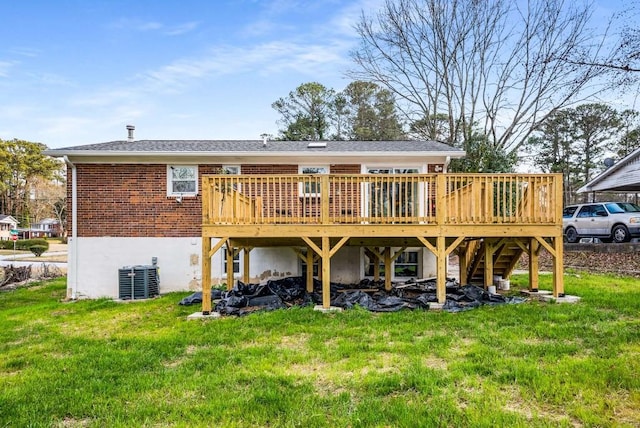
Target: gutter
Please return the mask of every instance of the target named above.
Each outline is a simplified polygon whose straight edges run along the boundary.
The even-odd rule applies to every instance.
[[[299,158],[304,157],[311,157],[315,158],[320,156],[340,158],[345,157],[382,157],[386,158],[403,157],[448,157],[455,158],[463,157],[467,154],[463,150],[447,151],[369,151],[364,153],[357,151],[324,151],[317,149],[312,149],[302,152],[272,151],[230,151],[220,152],[186,151],[110,151],[88,150],[76,150],[52,149],[43,153],[55,157],[64,157],[71,156],[92,159],[106,158],[105,162],[109,162],[113,159],[126,158],[136,159],[145,158],[176,158],[191,157],[195,159],[209,158],[234,157],[278,158],[289,157]]]
[[[71,219],[72,223],[71,240],[71,252],[72,258],[71,263],[68,263],[68,288],[71,290],[67,297],[73,300],[77,299],[77,270],[78,262],[77,227],[77,172],[76,165],[72,163],[66,155],[62,157],[69,168],[71,168],[72,178],[72,200]]]

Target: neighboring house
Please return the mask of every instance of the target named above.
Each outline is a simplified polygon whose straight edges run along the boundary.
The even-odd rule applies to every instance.
[[[41,221],[31,224],[30,231],[33,237],[59,237],[61,233],[61,227],[60,223],[57,219],[51,218],[46,218]]]
[[[607,192],[640,193],[640,148],[638,148],[624,158],[620,160],[593,179],[577,190],[577,193],[598,192]]]
[[[18,223],[16,219],[9,215],[4,215],[0,214],[0,240],[7,240],[11,239],[10,231],[18,228],[17,227]]]
[[[561,180],[559,175],[445,175],[449,159],[464,157],[463,151],[435,141],[299,141],[133,140],[131,133],[128,140],[49,150],[45,154],[65,159],[67,166],[69,252],[68,263],[68,297],[118,297],[118,271],[125,266],[150,264],[155,257],[160,268],[161,292],[201,289],[208,294],[210,283],[232,283],[234,278],[253,282],[276,278],[306,275],[308,287],[315,275],[323,282],[323,306],[328,306],[328,282],[356,283],[367,277],[384,280],[389,289],[393,280],[438,277],[438,300],[445,301],[446,258],[454,250],[461,255],[461,280],[477,277],[489,284],[495,272],[509,275],[522,251],[528,250],[534,267],[541,246],[560,258],[554,271],[554,295],[563,295],[562,276]],[[537,273],[531,276],[530,288],[537,290]]]

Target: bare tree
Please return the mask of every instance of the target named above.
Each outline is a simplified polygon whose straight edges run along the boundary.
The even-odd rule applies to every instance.
[[[420,121],[420,128],[428,139],[442,137],[442,117],[448,118],[446,142],[459,145],[480,130],[497,149],[514,152],[526,141],[536,126],[556,111],[579,100],[588,86],[602,71],[601,67],[572,64],[559,58],[574,55],[592,55],[594,33],[589,31],[590,6],[562,0],[515,2],[503,0],[388,0],[374,18],[363,14],[356,27],[361,40],[360,47],[351,54],[358,67],[348,72],[350,77],[377,82],[392,91],[410,121]]]
[[[626,91],[630,86],[640,82],[640,30],[637,24],[640,13],[640,0],[631,0],[624,2],[622,11],[614,15],[610,20],[606,30],[600,41],[602,48],[595,52],[594,57],[574,52],[557,56],[558,59],[576,65],[587,67],[599,67],[605,72],[612,88]]]

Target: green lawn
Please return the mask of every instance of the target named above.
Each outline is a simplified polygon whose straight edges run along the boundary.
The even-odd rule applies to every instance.
[[[117,426],[299,426],[304,427],[459,426],[640,426],[640,281],[631,278],[566,274],[566,293],[581,295],[582,302],[574,305],[532,302],[516,305],[488,307],[457,314],[430,311],[372,314],[360,309],[324,315],[307,307],[206,321],[186,321],[186,316],[199,308],[176,305],[186,293],[169,294],[155,300],[122,304],[107,300],[60,303],[65,293],[64,279],[0,294],[0,426],[108,427]],[[512,290],[524,286],[527,276],[512,277]],[[541,276],[542,288],[550,288],[550,277]]]

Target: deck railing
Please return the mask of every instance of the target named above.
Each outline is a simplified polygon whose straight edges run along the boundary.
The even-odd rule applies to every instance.
[[[405,224],[409,223],[452,224],[558,224],[561,220],[561,179],[558,174],[364,174],[357,175],[333,174],[303,175],[206,175],[202,177],[203,211],[203,224]]]

